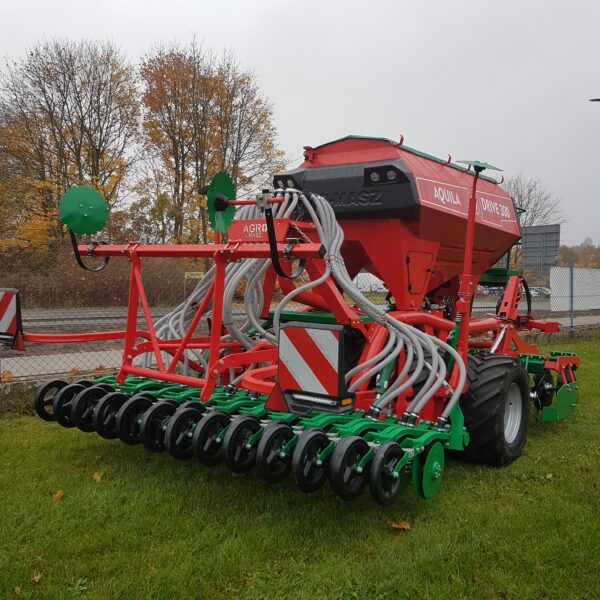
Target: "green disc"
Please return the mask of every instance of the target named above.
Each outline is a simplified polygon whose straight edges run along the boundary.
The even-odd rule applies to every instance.
[[[62,196],[59,202],[59,216],[61,221],[66,225],[68,229],[79,235],[87,235],[95,233],[104,228],[108,220],[109,209],[106,201],[99,192],[92,188],[83,185],[73,187],[67,190]]]
[[[219,233],[225,233],[234,218],[235,212],[235,206],[223,204],[228,200],[234,200],[236,196],[236,190],[233,182],[230,176],[226,172],[222,171],[215,174],[210,183],[207,193],[207,207],[210,224],[213,230]]]
[[[441,483],[444,467],[444,449],[441,442],[435,442],[427,449],[423,466],[422,479],[422,483],[423,499],[431,499],[435,494]]]

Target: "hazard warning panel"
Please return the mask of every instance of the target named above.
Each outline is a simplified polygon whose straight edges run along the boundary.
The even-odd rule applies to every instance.
[[[0,344],[7,348],[22,349],[22,326],[20,308],[20,303],[18,291],[14,289],[4,289],[0,288]]]
[[[313,409],[328,410],[337,412],[351,409],[352,402],[345,392],[343,365],[343,345],[344,327],[337,325],[329,325],[298,323],[287,323],[280,328],[279,341],[278,382],[290,410],[297,414],[306,413]]]

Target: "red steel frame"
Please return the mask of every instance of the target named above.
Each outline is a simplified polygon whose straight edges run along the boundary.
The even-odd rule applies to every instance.
[[[266,395],[274,389],[274,382],[268,381],[276,375],[277,348],[266,341],[246,350],[237,342],[221,342],[223,331],[222,314],[226,267],[228,263],[250,258],[271,258],[270,248],[263,235],[244,237],[238,225],[231,230],[239,237],[223,244],[218,236],[214,245],[147,245],[134,242],[124,245],[99,245],[90,249],[85,246],[77,247],[81,256],[91,254],[101,257],[127,257],[130,262],[130,284],[125,331],[119,331],[61,335],[25,334],[24,339],[31,342],[80,342],[111,339],[124,339],[122,364],[116,378],[121,384],[129,374],[200,388],[200,397],[204,402],[209,399],[219,378],[226,380],[229,370],[260,363],[269,365],[245,371],[242,376],[243,387]],[[440,311],[425,312],[420,310],[410,300],[408,310],[393,311],[393,317],[444,340],[458,324],[457,349],[466,363],[469,347],[492,348],[501,354],[537,353],[536,347],[523,341],[518,334],[519,330],[533,328],[548,332],[558,331],[558,324],[530,319],[525,322],[519,320],[518,307],[522,278],[512,277],[502,300],[501,316],[473,320],[470,315],[471,303],[479,276],[472,273],[473,265],[478,172],[474,174],[468,212],[462,273],[460,277],[455,321],[445,318]],[[142,280],[142,259],[152,257],[175,258],[213,258],[215,265],[214,279],[181,339],[162,340],[157,337]],[[347,304],[331,277],[314,289],[297,295],[295,299],[309,306],[331,312],[338,323],[350,326],[362,332],[367,341],[359,362],[364,362],[381,351],[387,335],[384,327],[375,323],[362,323],[358,312]],[[289,251],[297,259],[304,259],[307,274],[313,281],[321,277],[325,268],[320,244],[315,243],[314,225],[283,219],[276,219],[277,249],[280,256]],[[262,317],[266,318],[276,283],[285,294],[295,288],[293,281],[277,276],[272,266],[266,274],[263,286],[265,308]],[[187,359],[188,364],[197,376],[181,375],[174,372],[186,349],[197,349],[208,351],[208,365],[206,369],[195,361]],[[448,389],[441,388],[423,413],[422,418],[433,419],[441,413]],[[355,407],[367,409],[376,394],[365,380],[357,389]],[[206,336],[194,336],[194,332],[211,301],[213,317],[210,334]],[[548,368],[559,371],[564,379],[573,378],[573,360],[548,362]],[[156,362],[156,369],[134,366],[133,361],[137,356],[151,352]],[[295,243],[290,249],[287,235],[291,228],[302,233],[306,243]],[[401,415],[407,405],[410,389],[396,400],[396,414]],[[147,327],[146,331],[136,328],[140,305]],[[456,387],[459,373],[456,365],[449,378],[450,387]],[[275,400],[269,408],[287,410],[283,403]],[[470,340],[469,336],[493,335],[492,339]],[[403,358],[401,353],[397,369],[401,369]],[[240,205],[254,201],[235,201]],[[163,355],[171,355],[166,364]],[[352,380],[362,376],[360,371]]]
[[[25,340],[44,342],[80,342],[104,339],[124,339],[123,361],[116,378],[121,384],[128,375],[146,377],[201,388],[200,396],[205,402],[209,399],[219,378],[230,369],[260,363],[277,363],[277,349],[269,342],[261,342],[247,351],[238,342],[222,342],[222,313],[226,267],[228,263],[250,258],[270,258],[270,249],[267,243],[240,241],[208,245],[144,245],[136,242],[125,245],[99,245],[91,252],[98,257],[127,257],[130,262],[130,284],[125,331],[120,331],[57,336],[28,334]],[[142,259],[148,257],[182,258],[187,257],[211,257],[215,264],[214,279],[207,293],[198,307],[182,339],[161,340],[157,337],[142,280]],[[332,280],[328,279],[313,292],[300,294],[298,299],[312,306],[326,307],[335,315],[337,320],[367,333],[366,327],[360,320],[358,313],[348,306]],[[306,260],[306,270],[312,281],[321,276],[324,268],[320,244],[309,242],[293,245],[292,252],[294,258]],[[243,382],[248,389],[268,394],[274,384],[264,380],[275,374],[269,366],[245,372]],[[174,372],[186,349],[200,349],[208,351],[209,360],[207,370],[195,361],[188,360],[189,366],[201,376],[180,375]],[[197,337],[193,335],[201,317],[212,300],[213,317],[210,335]],[[134,357],[152,352],[156,363],[156,369],[133,366]],[[277,277],[268,272],[265,306],[269,304]],[[138,313],[141,306],[147,329],[143,332],[137,328]],[[292,288],[283,278],[278,278],[284,291]],[[290,244],[278,243],[278,251],[283,254]],[[77,249],[82,256],[88,255],[88,248],[80,245]],[[165,353],[172,356],[167,365],[162,357]],[[296,229],[307,224],[297,224]]]

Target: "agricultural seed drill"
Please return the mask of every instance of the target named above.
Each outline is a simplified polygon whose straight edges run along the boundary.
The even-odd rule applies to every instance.
[[[526,440],[531,401],[544,421],[567,417],[577,405],[577,356],[560,351],[545,356],[519,336],[527,330],[558,331],[558,323],[537,321],[531,313],[531,298],[524,278],[493,265],[521,238],[512,199],[481,171],[494,168],[478,161],[455,165],[385,139],[349,137],[306,150],[302,166],[274,177],[274,191],[265,190],[255,198],[239,200],[231,180],[225,173],[216,174],[207,192],[207,207],[216,242],[208,245],[77,244],[75,234],[93,234],[105,225],[107,209],[103,200],[89,188],[72,188],[60,202],[61,219],[70,229],[77,259],[84,268],[87,255],[129,260],[131,276],[125,331],[49,336],[11,331],[14,342],[75,342],[123,338],[123,362],[116,376],[71,382],[56,379],[37,388],[34,406],[42,419],[157,451],[167,450],[175,459],[195,458],[207,466],[223,461],[234,473],[254,469],[269,482],[279,481],[292,472],[299,489],[312,493],[327,481],[344,500],[356,499],[368,483],[377,502],[391,504],[409,477],[418,497],[431,498],[441,484],[446,450],[463,452],[471,459],[500,467],[518,458]],[[142,281],[142,263],[155,257],[209,257],[215,262],[188,299],[153,323]],[[474,319],[470,311],[477,284],[504,278],[504,294],[494,314]],[[386,307],[373,303],[352,281],[363,270],[383,279],[389,292]],[[232,308],[234,291],[244,282],[244,319],[236,319]],[[198,334],[202,321],[210,326],[207,335]],[[525,315],[518,312],[521,299],[528,303]],[[140,309],[147,328],[137,327]],[[19,296],[7,294],[15,306]]]

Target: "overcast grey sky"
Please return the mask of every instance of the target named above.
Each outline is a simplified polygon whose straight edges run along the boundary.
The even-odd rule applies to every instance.
[[[300,158],[303,145],[316,145],[351,133],[395,138],[404,133],[407,145],[445,157],[485,160],[503,168],[507,177],[521,172],[542,178],[547,188],[561,197],[570,219],[563,227],[562,242],[572,244],[589,237],[600,244],[600,187],[597,167],[600,156],[600,105],[587,102],[589,97],[600,97],[600,1],[594,0],[409,1],[405,0],[336,1],[214,0],[19,0],[2,0],[0,22],[0,55],[17,58],[43,37],[110,39],[134,59],[160,41],[189,41],[194,34],[215,50],[233,49],[243,65],[255,71],[264,93],[274,101],[280,144],[290,158]]]

